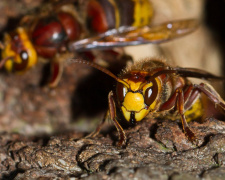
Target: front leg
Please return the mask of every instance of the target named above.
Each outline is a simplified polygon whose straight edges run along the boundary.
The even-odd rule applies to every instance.
[[[196,138],[194,134],[188,125],[188,124],[185,117],[184,112],[185,112],[184,107],[185,102],[184,101],[184,94],[182,89],[180,88],[176,90],[177,98],[177,104],[176,106],[181,117],[181,120],[183,128],[184,131],[186,136],[188,137],[190,141],[195,142],[196,140]]]
[[[111,91],[108,96],[109,109],[110,119],[112,120],[114,124],[117,129],[119,136],[119,141],[117,145],[120,146],[125,146],[126,144],[126,137],[125,133],[123,129],[116,119],[116,108],[115,103],[113,97],[113,92]]]
[[[56,61],[54,60],[50,62],[51,68],[51,76],[49,82],[49,87],[51,88],[55,88],[58,84],[62,76],[63,72],[63,70],[64,66],[62,61]]]
[[[185,104],[190,104],[190,107],[194,102],[196,98],[198,98],[199,93],[197,90],[197,94],[196,96],[196,91],[193,91],[193,85],[190,85],[187,89],[187,91],[183,92],[183,89],[181,88],[176,89],[176,90],[172,96],[163,104],[161,105],[160,110],[161,111],[167,111],[171,110],[175,108],[177,109],[180,115],[182,124],[183,130],[188,139],[193,142],[196,141],[196,138],[194,134],[188,125],[184,114],[186,109],[185,108]]]
[[[74,56],[74,53],[72,52],[63,52],[59,54],[54,55],[56,56],[50,60],[50,68],[51,68],[50,72],[50,76],[49,80],[48,85],[50,88],[56,88],[59,83],[59,82],[61,79],[63,73],[65,62],[65,60],[70,58]]]
[[[125,133],[123,129],[116,119],[116,110],[115,103],[113,97],[113,92],[111,91],[108,96],[108,100],[109,108],[103,119],[99,125],[97,127],[94,132],[93,132],[84,138],[96,137],[99,133],[104,124],[106,119],[107,119],[109,115],[110,117],[110,118],[113,122],[116,127],[117,130],[119,135],[119,141],[117,145],[119,146],[123,146],[126,145],[126,137]]]
[[[97,136],[100,132],[104,124],[106,119],[107,119],[109,114],[109,110],[108,110],[105,115],[101,122],[99,123],[101,124],[98,124],[97,128],[91,133],[84,138],[93,138]]]

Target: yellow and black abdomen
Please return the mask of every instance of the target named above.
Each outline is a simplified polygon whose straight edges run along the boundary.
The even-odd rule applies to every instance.
[[[189,122],[193,120],[201,120],[204,114],[204,102],[201,95],[199,94],[196,95],[194,92],[193,87],[194,86],[190,86],[191,82],[190,82],[186,79],[182,77],[171,75],[164,76],[166,75],[162,76],[159,76],[162,82],[163,82],[161,98],[161,104],[159,109],[160,115],[159,113],[159,117],[167,118],[171,120],[179,120],[181,119],[181,115],[179,112],[179,108],[183,111],[187,122]],[[180,97],[183,97],[184,106],[178,103]],[[180,89],[183,94],[182,96],[179,95],[180,91],[179,92]]]
[[[195,103],[189,108],[186,110],[185,110],[184,114],[187,122],[189,122],[195,120],[200,121],[205,117],[204,114],[204,109],[203,104],[201,99],[197,99]],[[154,112],[154,117],[161,119],[168,119],[174,121],[180,121],[181,117],[179,113],[178,112],[177,108],[176,108],[174,113],[174,109],[172,109],[168,111],[163,111],[155,113]]]
[[[153,15],[153,9],[151,3],[147,0],[90,0],[87,5],[87,15],[86,22],[88,29],[89,29],[93,32],[98,33],[102,33],[110,29],[117,28],[121,26],[137,26],[135,27],[144,26],[150,24],[151,19]]]
[[[193,120],[198,120],[202,118],[203,116],[203,112],[204,114],[203,109],[204,109],[202,100],[199,97],[189,109],[185,111],[185,115],[187,122],[189,122]]]

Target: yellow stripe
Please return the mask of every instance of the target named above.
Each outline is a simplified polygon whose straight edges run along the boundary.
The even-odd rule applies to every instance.
[[[133,0],[135,5],[134,6],[134,23],[131,25],[137,27],[148,25],[150,24],[150,21],[153,15],[153,9],[151,4],[149,0]]]
[[[133,26],[137,27],[140,26],[141,13],[140,12],[140,4],[139,0],[133,0],[135,4],[134,7],[134,21],[132,25]]]
[[[198,100],[193,104],[191,108],[184,113],[184,114],[188,123],[189,122],[192,120],[194,120],[201,117],[203,114],[203,108],[202,103],[200,99],[196,99]]]
[[[152,4],[148,1],[150,0],[145,0],[143,4],[142,3],[142,7],[143,11],[142,9],[143,15],[142,14],[143,18],[142,26],[149,25],[151,21],[153,14],[153,9]]]

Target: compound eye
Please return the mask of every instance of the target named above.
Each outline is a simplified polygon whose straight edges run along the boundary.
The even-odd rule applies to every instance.
[[[24,60],[28,60],[29,57],[27,52],[25,51],[21,51],[20,53],[20,57],[24,62]]]
[[[146,89],[144,97],[145,104],[148,106],[150,106],[155,100],[157,96],[158,90],[158,88],[156,84],[155,85],[153,84],[154,85]]]
[[[116,90],[117,96],[120,102],[122,103],[127,92],[127,88],[121,83],[117,83]]]

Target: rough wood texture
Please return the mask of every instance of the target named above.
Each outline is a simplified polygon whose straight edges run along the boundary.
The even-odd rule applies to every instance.
[[[225,139],[225,123],[212,118],[201,124],[194,122],[189,124],[199,139],[199,146],[197,147],[188,141],[177,123],[165,120],[160,122],[153,119],[147,119],[133,128],[126,130],[128,140],[126,148],[119,148],[114,145],[118,137],[115,129],[104,136],[100,135],[93,139],[80,139],[83,135],[82,133],[72,132],[48,137],[30,138],[17,134],[1,134],[1,150],[0,154],[1,160],[0,168],[1,174],[1,178],[29,179],[46,178],[48,179],[56,177],[65,178],[70,178],[74,177],[84,179],[133,179],[137,178],[142,179],[177,179],[181,178],[190,179],[197,179],[204,178],[211,179],[215,178],[224,179]]]

